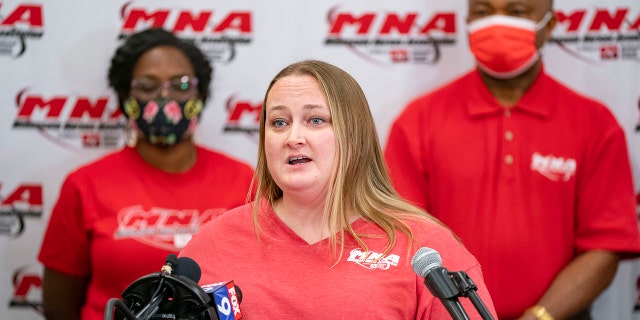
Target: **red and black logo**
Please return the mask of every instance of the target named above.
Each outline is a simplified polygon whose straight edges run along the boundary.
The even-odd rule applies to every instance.
[[[98,147],[113,148],[120,146],[124,138],[123,131],[125,120],[121,115],[121,111],[111,97],[107,96],[92,97],[87,95],[67,95],[63,94],[47,95],[22,89],[16,96],[17,113],[13,125],[13,129],[23,129],[36,130],[53,142],[67,148],[94,148]]]
[[[0,209],[0,235],[4,235],[12,237],[18,237],[24,232],[25,226],[25,218],[42,218],[42,212],[43,201],[42,192],[42,184],[37,184],[25,183],[18,186],[5,197],[1,198]],[[2,185],[0,183],[0,191],[4,191]]]
[[[0,56],[10,56],[16,58],[21,56],[26,52],[28,39],[41,39],[43,35],[43,4],[19,4],[14,7],[3,6],[3,2],[0,2],[0,40]]]
[[[226,107],[228,115],[227,121],[224,130],[226,132],[244,132],[253,136],[257,135],[259,131],[259,126],[262,107],[262,102],[257,102],[255,103],[245,99],[240,99],[233,95],[226,100]]]
[[[29,270],[32,268],[20,267],[14,273],[12,279],[14,289],[12,298],[9,303],[9,308],[32,308],[38,313],[42,314],[42,303],[41,299],[42,291],[42,279],[40,274]]]
[[[172,32],[184,39],[194,41],[213,62],[229,63],[234,60],[238,45],[247,45],[252,42],[253,30],[253,12],[249,10],[227,10],[203,8],[195,8],[189,7],[153,8],[149,5],[142,6],[128,2],[121,9],[122,24],[120,38],[122,39],[139,30],[151,27],[163,28]]]
[[[452,11],[443,11],[427,13],[416,11],[395,12],[388,10],[380,10],[376,11],[355,9],[345,9],[335,6],[327,12],[328,31],[325,41],[326,46],[347,48],[360,57],[377,65],[383,65],[403,63],[434,64],[438,62],[443,54],[442,50],[444,46],[451,46],[456,44],[456,13]]]
[[[623,60],[631,60],[640,61],[640,12],[625,7],[613,8],[576,8],[569,10],[555,10],[558,23],[553,33],[551,41],[556,43],[565,51],[571,55],[586,62],[593,63],[600,61]]]

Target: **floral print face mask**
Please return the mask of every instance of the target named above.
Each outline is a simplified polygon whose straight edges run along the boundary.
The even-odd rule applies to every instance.
[[[184,102],[180,102],[161,97],[148,101],[140,101],[133,97],[125,101],[124,109],[128,117],[143,134],[145,139],[152,144],[164,147],[172,146],[182,141],[193,133],[198,124],[200,115],[203,108],[203,102],[199,99],[194,97]]]

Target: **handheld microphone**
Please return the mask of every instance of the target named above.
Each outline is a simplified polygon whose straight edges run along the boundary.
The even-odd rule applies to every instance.
[[[440,254],[434,249],[423,247],[418,250],[412,258],[411,263],[414,272],[420,276],[425,278],[425,284],[433,296],[438,297],[454,320],[470,320],[458,299],[460,291],[452,280],[447,269],[442,267],[442,262]]]

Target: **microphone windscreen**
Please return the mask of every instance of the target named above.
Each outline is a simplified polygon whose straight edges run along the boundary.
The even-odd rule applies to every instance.
[[[442,262],[440,254],[435,250],[431,248],[426,247],[422,247],[416,252],[411,261],[411,265],[415,273],[422,277],[426,277],[427,274],[434,268],[442,266]]]
[[[181,257],[177,259],[178,261],[177,266],[174,268],[176,275],[181,275],[186,277],[192,280],[197,283],[199,282],[201,275],[201,270],[198,264],[192,259],[188,257]]]
[[[178,260],[177,256],[174,254],[169,254],[166,259],[165,262],[165,264],[170,266],[174,266],[177,264]]]
[[[234,284],[234,287],[236,291],[237,297],[239,303],[242,302],[242,293],[240,289],[237,285]]]

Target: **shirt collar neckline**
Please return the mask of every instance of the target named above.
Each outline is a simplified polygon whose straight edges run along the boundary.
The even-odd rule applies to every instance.
[[[543,68],[531,87],[522,97],[510,110],[513,112],[521,112],[547,118],[551,113],[551,97],[546,89],[548,85],[548,78]],[[483,82],[477,69],[471,74],[471,83],[469,93],[469,99],[467,99],[467,108],[470,116],[474,117],[493,114],[500,114],[504,112],[505,108],[497,102]]]

